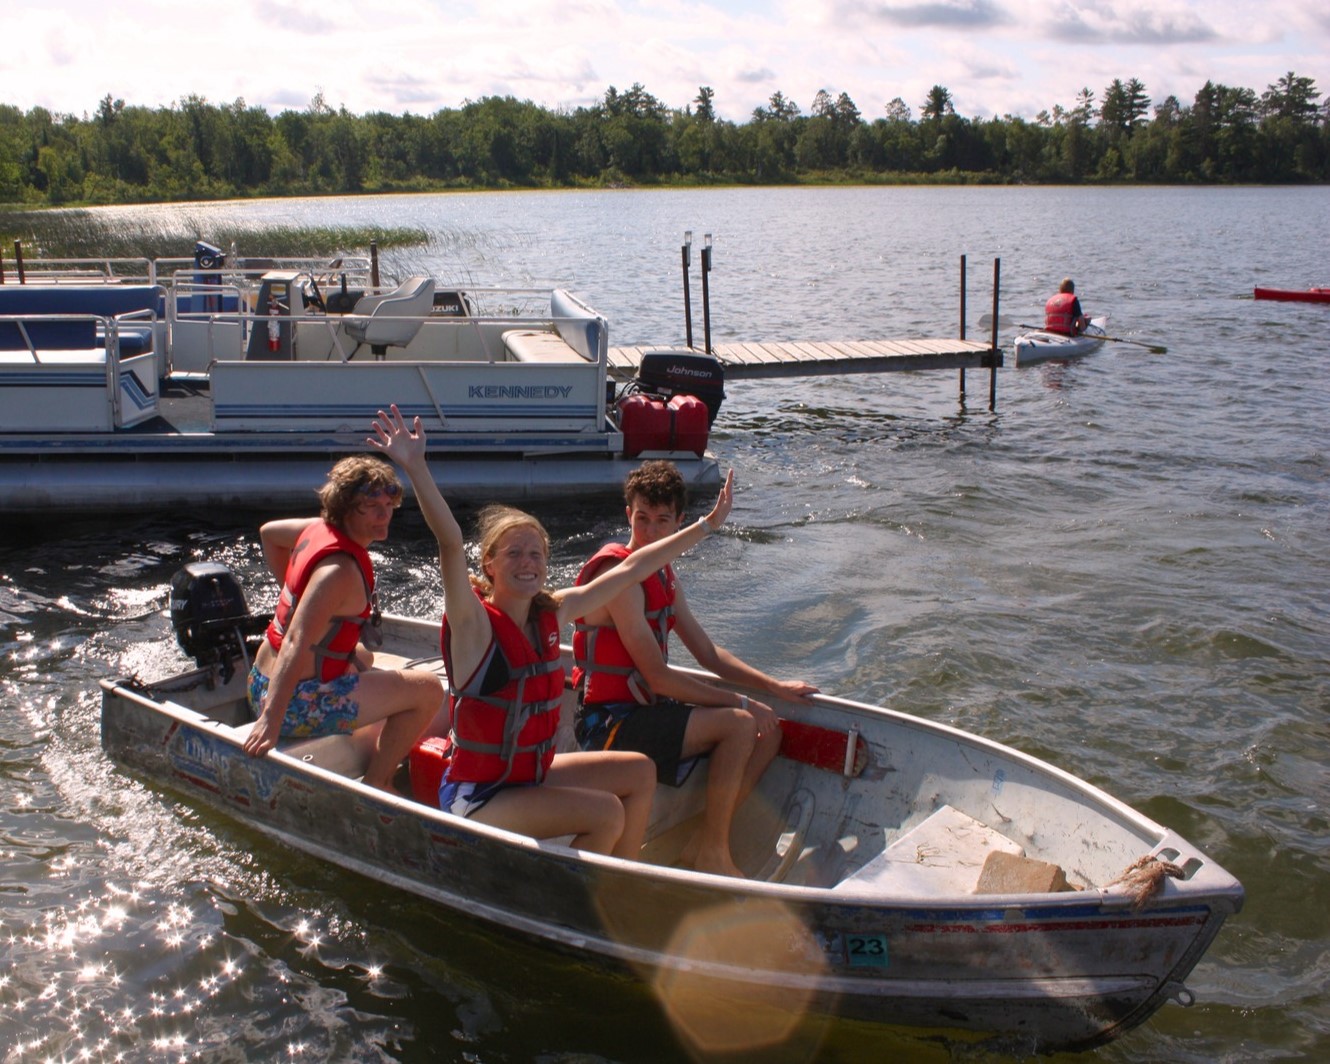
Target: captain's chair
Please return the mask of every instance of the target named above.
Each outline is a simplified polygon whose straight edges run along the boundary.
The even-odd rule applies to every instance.
[[[392,292],[362,297],[355,305],[353,315],[343,322],[344,333],[357,343],[347,359],[353,358],[361,346],[369,344],[376,358],[384,359],[388,345],[406,347],[414,339],[424,318],[431,313],[436,282],[428,277],[409,277]]]

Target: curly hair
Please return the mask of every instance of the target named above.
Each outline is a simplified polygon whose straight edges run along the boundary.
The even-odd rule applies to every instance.
[[[638,497],[649,506],[672,505],[676,513],[681,515],[685,512],[687,504],[687,491],[685,481],[675,465],[667,460],[657,459],[644,462],[627,477],[624,484],[624,499],[630,508]]]
[[[471,583],[487,600],[493,594],[492,580],[484,573],[484,565],[496,555],[500,542],[509,532],[523,528],[533,529],[540,537],[547,561],[550,553],[550,540],[547,532],[541,523],[531,515],[513,507],[500,504],[492,504],[483,508],[479,514],[477,527],[481,568],[481,575],[471,574]],[[557,608],[557,602],[550,591],[542,589],[531,603],[534,610],[551,610]]]
[[[330,524],[340,527],[356,505],[360,495],[383,491],[395,495],[394,508],[400,507],[402,500],[402,485],[391,463],[372,455],[357,455],[341,459],[331,468],[326,482],[317,492],[321,505],[321,517]]]

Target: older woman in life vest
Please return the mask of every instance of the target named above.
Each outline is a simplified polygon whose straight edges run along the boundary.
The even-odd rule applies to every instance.
[[[462,531],[429,472],[425,457],[425,434],[417,417],[409,430],[396,407],[376,418],[370,443],[401,466],[414,489],[420,509],[438,541],[445,600],[442,649],[450,683],[455,751],[439,792],[443,811],[538,838],[572,835],[574,847],[625,858],[637,858],[645,837],[657,773],[649,758],[635,752],[555,752],[554,746],[564,685],[558,634],[566,623],[605,604],[722,526],[732,507],[732,473],[727,478],[714,507],[705,518],[643,550],[585,586],[546,590],[549,544],[544,528],[530,515],[505,507],[483,514],[479,578],[470,576]]]
[[[377,644],[375,577],[367,546],[387,538],[390,521],[402,498],[402,486],[390,464],[370,454],[344,458],[334,466],[319,494],[322,509],[320,517],[281,519],[265,523],[260,530],[265,559],[283,586],[273,618],[256,655],[249,679],[249,699],[257,717],[242,745],[251,756],[262,756],[284,737],[296,738],[341,733],[358,733],[371,749],[363,782],[386,791],[399,764],[427,728],[446,729],[442,684],[430,671],[375,669],[366,646]]]

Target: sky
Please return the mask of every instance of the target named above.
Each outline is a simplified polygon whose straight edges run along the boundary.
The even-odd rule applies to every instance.
[[[0,104],[90,115],[107,94],[130,105],[168,107],[193,94],[218,105],[239,100],[271,111],[304,110],[319,92],[328,105],[350,111],[428,114],[490,95],[511,96],[552,109],[577,109],[638,83],[670,109],[691,106],[703,85],[712,88],[718,116],[743,123],[778,91],[808,114],[818,90],[848,95],[865,119],[878,118],[898,96],[917,118],[932,85],[948,88],[958,115],[980,119],[1009,114],[1031,119],[1057,105],[1070,109],[1084,87],[1098,100],[1112,80],[1138,78],[1154,104],[1171,94],[1187,105],[1207,80],[1261,92],[1288,72],[1313,78],[1323,105],[1330,94],[1330,3],[1325,0],[712,0],[370,0],[233,0],[229,3],[140,0],[131,5],[101,0],[7,0],[3,23],[8,44],[0,64]]]

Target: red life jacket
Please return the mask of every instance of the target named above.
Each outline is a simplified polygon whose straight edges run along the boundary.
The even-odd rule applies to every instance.
[[[590,626],[580,618],[574,624],[573,646],[574,660],[573,685],[577,688],[584,703],[625,702],[652,703],[654,697],[613,625]],[[677,583],[671,566],[654,573],[641,583],[644,594],[646,618],[664,658],[668,660],[668,637],[675,625],[674,608]],[[602,570],[609,559],[621,561],[631,554],[627,544],[611,543],[601,548],[584,566],[575,582],[579,585],[587,583]]]
[[[1078,335],[1076,323],[1078,299],[1074,293],[1058,293],[1048,300],[1045,307],[1045,320],[1044,331],[1071,336]]]
[[[324,521],[315,521],[305,527],[293,548],[274,616],[266,632],[267,640],[274,650],[280,650],[289,623],[317,564],[331,554],[349,553],[358,565],[365,586],[366,604],[360,615],[334,617],[327,633],[314,646],[315,676],[324,682],[337,678],[350,668],[355,649],[376,607],[373,566],[367,550],[335,527]]]
[[[557,614],[552,610],[540,610],[535,616],[540,643],[537,649],[508,615],[482,598],[493,631],[489,648],[472,676],[460,688],[453,683],[449,626],[445,613],[440,645],[450,682],[449,689],[454,723],[451,738],[455,747],[446,779],[458,782],[542,782],[554,755],[564,684]]]

